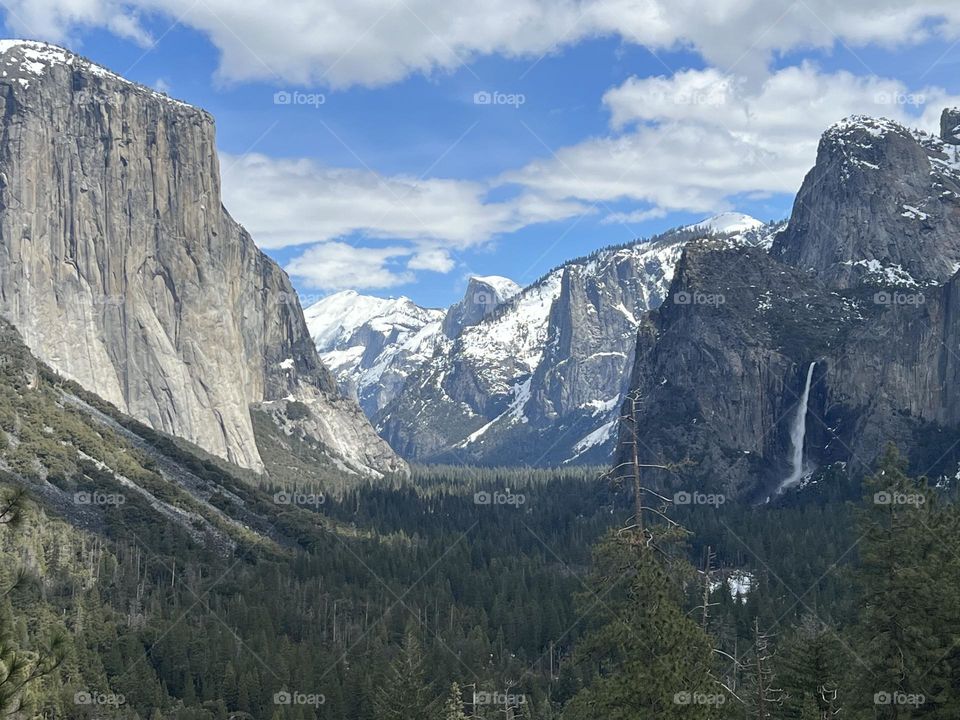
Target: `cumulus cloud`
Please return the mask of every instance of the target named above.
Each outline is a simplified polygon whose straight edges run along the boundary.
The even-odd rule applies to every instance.
[[[321,243],[301,255],[287,270],[322,290],[349,287],[384,288],[410,281],[412,270],[446,273],[456,266],[451,253],[481,246],[502,235],[536,223],[572,217],[586,211],[586,206],[574,200],[543,198],[530,191],[496,203],[486,200],[490,187],[484,183],[442,178],[420,179],[404,176],[381,176],[367,170],[328,167],[309,159],[285,159],[256,154],[239,156],[221,155],[224,204],[250,232],[261,248],[272,249]],[[349,238],[356,244],[377,239],[393,243],[386,249],[357,248],[356,256],[350,255],[344,242],[332,242]],[[386,268],[404,256],[408,272],[398,273]]]
[[[608,214],[607,221],[639,221],[669,210],[708,212],[729,208],[732,197],[795,192],[814,161],[819,136],[829,125],[851,114],[879,115],[934,130],[942,106],[958,102],[939,88],[912,91],[899,81],[874,77],[861,77],[845,72],[822,74],[810,63],[774,72],[756,89],[745,77],[725,74],[714,68],[679,72],[669,77],[633,78],[606,93],[603,100],[611,115],[612,134],[560,149],[553,156],[504,175],[503,181],[515,182],[544,197],[560,200],[570,198],[601,204],[626,200],[654,206],[637,212]]]
[[[375,86],[398,81],[411,74],[453,70],[478,56],[494,54],[532,59],[591,37],[611,36],[655,49],[690,47],[698,51],[709,63],[752,78],[762,73],[772,55],[800,48],[830,48],[838,41],[854,47],[870,43],[893,45],[920,42],[934,35],[948,39],[960,38],[960,6],[953,0],[844,0],[807,0],[786,5],[765,0],[728,0],[706,4],[700,0],[533,0],[375,0],[347,3],[337,0],[288,0],[282,3],[254,0],[7,0],[6,25],[23,34],[58,41],[66,40],[80,27],[101,27],[145,43],[149,36],[137,21],[138,13],[168,17],[205,34],[221,53],[220,75],[227,80],[282,78],[291,82],[338,87],[357,85]]]
[[[342,242],[324,242],[312,246],[285,266],[285,270],[293,277],[300,280],[306,288],[328,291],[348,289],[384,289],[411,282],[414,278],[413,272],[405,271],[396,272],[388,267],[392,260],[410,255],[410,248],[399,246],[378,248],[372,247],[358,247]]]
[[[543,199],[528,193],[503,202],[488,202],[485,198],[490,188],[485,184],[462,180],[436,178],[420,179],[404,176],[381,176],[369,171],[329,167],[307,159],[280,159],[258,154],[240,156],[222,155],[224,203],[253,234],[262,248],[272,249],[340,238],[356,232],[375,239],[408,240],[423,248],[464,249],[483,244],[500,233],[510,232],[533,223],[573,216],[583,211],[582,205],[574,201]],[[431,263],[443,265],[434,249]]]
[[[637,224],[681,210],[706,214],[734,207],[737,197],[794,193],[815,159],[818,138],[829,125],[851,114],[881,115],[935,131],[941,107],[960,103],[938,88],[912,90],[899,81],[841,72],[826,74],[807,63],[777,71],[756,87],[743,76],[725,74],[714,68],[683,71],[668,77],[632,78],[607,92],[602,100],[611,117],[610,134],[572,145],[485,183],[450,179],[379,176],[364,170],[331,168],[306,159],[276,159],[257,154],[224,158],[224,201],[266,249],[324,242],[320,250],[304,253],[293,268],[317,287],[387,287],[409,280],[413,271],[449,272],[456,266],[455,254],[526,226],[599,212],[604,223]],[[361,272],[330,272],[329,256],[346,257],[343,238],[362,243],[365,238],[391,242],[390,252],[359,250]],[[509,200],[488,201],[491,189],[519,188]],[[636,210],[611,211],[609,203],[636,203]],[[387,267],[405,260],[403,272]],[[312,271],[309,263],[324,265]]]

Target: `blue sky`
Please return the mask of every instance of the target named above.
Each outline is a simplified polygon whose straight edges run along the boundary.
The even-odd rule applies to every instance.
[[[814,162],[817,138],[830,123],[854,112],[879,114],[933,129],[942,106],[957,104],[960,15],[948,3],[847,3],[839,9],[819,0],[775,6],[744,0],[724,10],[697,2],[668,3],[656,23],[645,16],[651,3],[493,1],[477,16],[477,3],[383,2],[381,13],[352,17],[352,6],[330,0],[241,4],[155,0],[148,4],[93,0],[80,11],[66,0],[36,5],[12,2],[5,16],[5,35],[56,41],[121,74],[209,110],[216,117],[226,206],[266,251],[286,267],[306,299],[348,287],[378,295],[407,295],[423,305],[444,306],[459,298],[469,274],[502,274],[525,285],[564,260],[732,208],[767,220],[786,217],[803,174]]]

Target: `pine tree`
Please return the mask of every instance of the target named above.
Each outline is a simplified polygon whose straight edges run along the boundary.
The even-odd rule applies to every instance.
[[[784,692],[782,712],[784,720],[805,720],[809,717],[818,720],[828,720],[838,715],[842,709],[845,692],[844,678],[849,661],[849,657],[841,639],[834,630],[826,626],[813,616],[807,615],[802,618],[799,624],[784,642],[777,660],[778,676]]]
[[[463,707],[462,693],[458,684],[454,682],[451,687],[450,693],[444,705],[443,711],[440,715],[440,720],[468,720]]]
[[[861,561],[857,574],[861,595],[861,611],[856,630],[856,655],[852,660],[857,683],[856,704],[880,718],[957,718],[960,712],[951,682],[950,651],[960,633],[960,614],[955,598],[958,579],[953,510],[943,507],[924,481],[907,477],[905,463],[893,446],[887,448],[874,475],[866,481],[865,507],[858,516]]]
[[[428,717],[435,711],[436,699],[425,678],[422,653],[419,641],[414,630],[408,628],[401,649],[387,669],[385,676],[375,695],[375,709],[377,720],[417,720]]]
[[[726,697],[713,679],[711,642],[698,623],[682,610],[683,581],[693,569],[669,550],[677,535],[657,526],[610,534],[597,548],[590,588],[580,599],[584,611],[598,618],[597,624],[581,642],[577,659],[592,669],[592,680],[571,701],[563,713],[564,720],[647,720],[705,720],[716,716]]]
[[[29,687],[56,670],[66,658],[66,638],[58,631],[53,633],[48,643],[38,652],[25,652],[19,649],[13,635],[12,624],[6,612],[0,615],[0,717],[19,716],[24,707],[24,693]],[[0,497],[0,527],[15,530],[22,523],[25,510],[25,496],[22,490],[18,489]],[[4,598],[20,586],[24,579],[23,573],[18,573],[13,583],[3,590],[0,598]]]

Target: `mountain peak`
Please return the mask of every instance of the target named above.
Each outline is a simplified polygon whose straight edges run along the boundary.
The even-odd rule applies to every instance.
[[[717,234],[737,233],[755,229],[762,226],[763,222],[749,215],[737,212],[723,212],[708,218],[698,223],[686,227],[685,230],[706,230]]]
[[[193,106],[153,89],[127,79],[92,61],[67,49],[53,44],[35,40],[19,39],[0,39],[0,79],[16,83],[26,90],[32,82],[45,76],[55,67],[64,67],[72,69],[81,69],[93,76],[122,84],[130,89],[150,95],[158,99],[186,108],[197,109]]]
[[[883,138],[889,134],[910,135],[910,131],[903,125],[893,120],[863,115],[852,115],[835,123],[826,130],[823,135],[824,140],[842,143],[851,137],[866,134],[878,138]]]

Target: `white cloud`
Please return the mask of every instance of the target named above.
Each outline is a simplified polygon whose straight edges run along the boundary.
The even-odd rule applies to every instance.
[[[362,3],[337,0],[244,0],[7,0],[7,26],[23,34],[58,41],[68,40],[79,27],[103,27],[142,43],[149,38],[137,20],[137,13],[158,13],[206,34],[221,53],[220,75],[227,80],[282,78],[290,82],[337,87],[391,83],[412,74],[452,70],[478,56],[493,54],[531,59],[590,37],[613,36],[657,50],[682,46],[697,49],[710,64],[754,78],[761,76],[772,54],[810,47],[830,48],[838,41],[855,48],[868,43],[895,44],[916,43],[935,35],[951,40],[960,37],[960,5],[953,0],[844,0],[808,0],[788,4],[757,0],[645,0],[413,0],[370,0]]]
[[[601,221],[604,224],[638,224],[653,219],[663,218],[667,215],[667,211],[662,208],[651,208],[644,210],[640,210],[629,212],[616,212],[605,216]]]
[[[899,81],[841,73],[822,74],[811,63],[774,72],[756,88],[742,76],[727,76],[714,69],[684,71],[669,77],[633,78],[606,93],[603,100],[611,115],[611,134],[557,150],[556,155],[529,164],[486,183],[435,178],[420,180],[403,176],[381,177],[367,171],[327,167],[308,160],[275,159],[257,155],[223,158],[225,203],[251,231],[262,248],[324,243],[300,256],[290,271],[326,290],[342,287],[386,287],[410,280],[413,271],[451,272],[457,253],[532,224],[568,218],[593,211],[603,213],[605,223],[638,224],[676,210],[709,213],[732,208],[737,196],[760,197],[775,193],[794,193],[814,161],[820,134],[832,123],[851,114],[883,115],[935,131],[941,107],[960,101],[933,87],[913,92]],[[348,257],[343,238],[364,244],[364,237],[391,242],[390,252],[357,248],[358,262],[342,269],[328,259]],[[490,189],[520,188],[512,198],[496,202],[486,201]],[[637,210],[611,212],[608,203],[637,202]],[[390,268],[405,258],[405,272]]]
[[[277,159],[258,154],[239,156],[224,155],[221,159],[225,204],[252,233],[261,247],[272,249],[340,238],[358,232],[372,238],[411,241],[419,246],[463,249],[486,243],[495,236],[539,221],[572,216],[582,210],[577,203],[539,199],[529,194],[506,202],[486,202],[486,184],[448,179],[419,179],[403,176],[382,177],[369,171],[327,167],[306,159]]]
[[[349,289],[383,289],[410,282],[415,278],[411,272],[396,272],[387,267],[391,261],[411,254],[408,248],[399,246],[379,248],[354,246],[343,242],[324,242],[311,247],[286,265],[285,270],[293,277],[301,280],[304,286],[311,289],[330,291]]]
[[[613,128],[622,132],[557,150],[555,156],[506,174],[501,180],[519,183],[542,197],[603,203],[630,200],[654,207],[634,213],[611,213],[606,220],[613,222],[647,219],[658,211],[677,210],[708,212],[730,208],[730,198],[742,194],[794,193],[815,160],[818,138],[829,125],[851,114],[880,115],[935,130],[941,107],[957,102],[935,87],[914,92],[896,80],[857,76],[847,73],[821,74],[811,63],[774,72],[756,89],[743,76],[728,76],[715,69],[683,71],[670,77],[633,78],[605,94],[604,102],[611,112]]]
[[[426,270],[443,273],[451,271],[454,267],[455,263],[447,251],[439,248],[428,248],[420,251],[408,262],[407,267],[411,270]]]
[[[452,253],[483,245],[502,235],[536,223],[572,217],[586,210],[577,201],[543,198],[528,192],[498,203],[485,200],[489,187],[483,183],[446,179],[419,179],[403,176],[382,177],[369,171],[328,167],[307,159],[279,159],[257,154],[240,156],[221,155],[224,206],[249,230],[260,248],[273,249],[302,245],[313,245],[287,267],[288,271],[316,288],[331,290],[346,288],[385,288],[411,281],[414,271],[450,272],[456,264]],[[373,240],[389,241],[391,246],[384,249],[355,247],[339,241],[349,238],[356,245]],[[408,259],[403,274],[388,267],[404,256]]]

